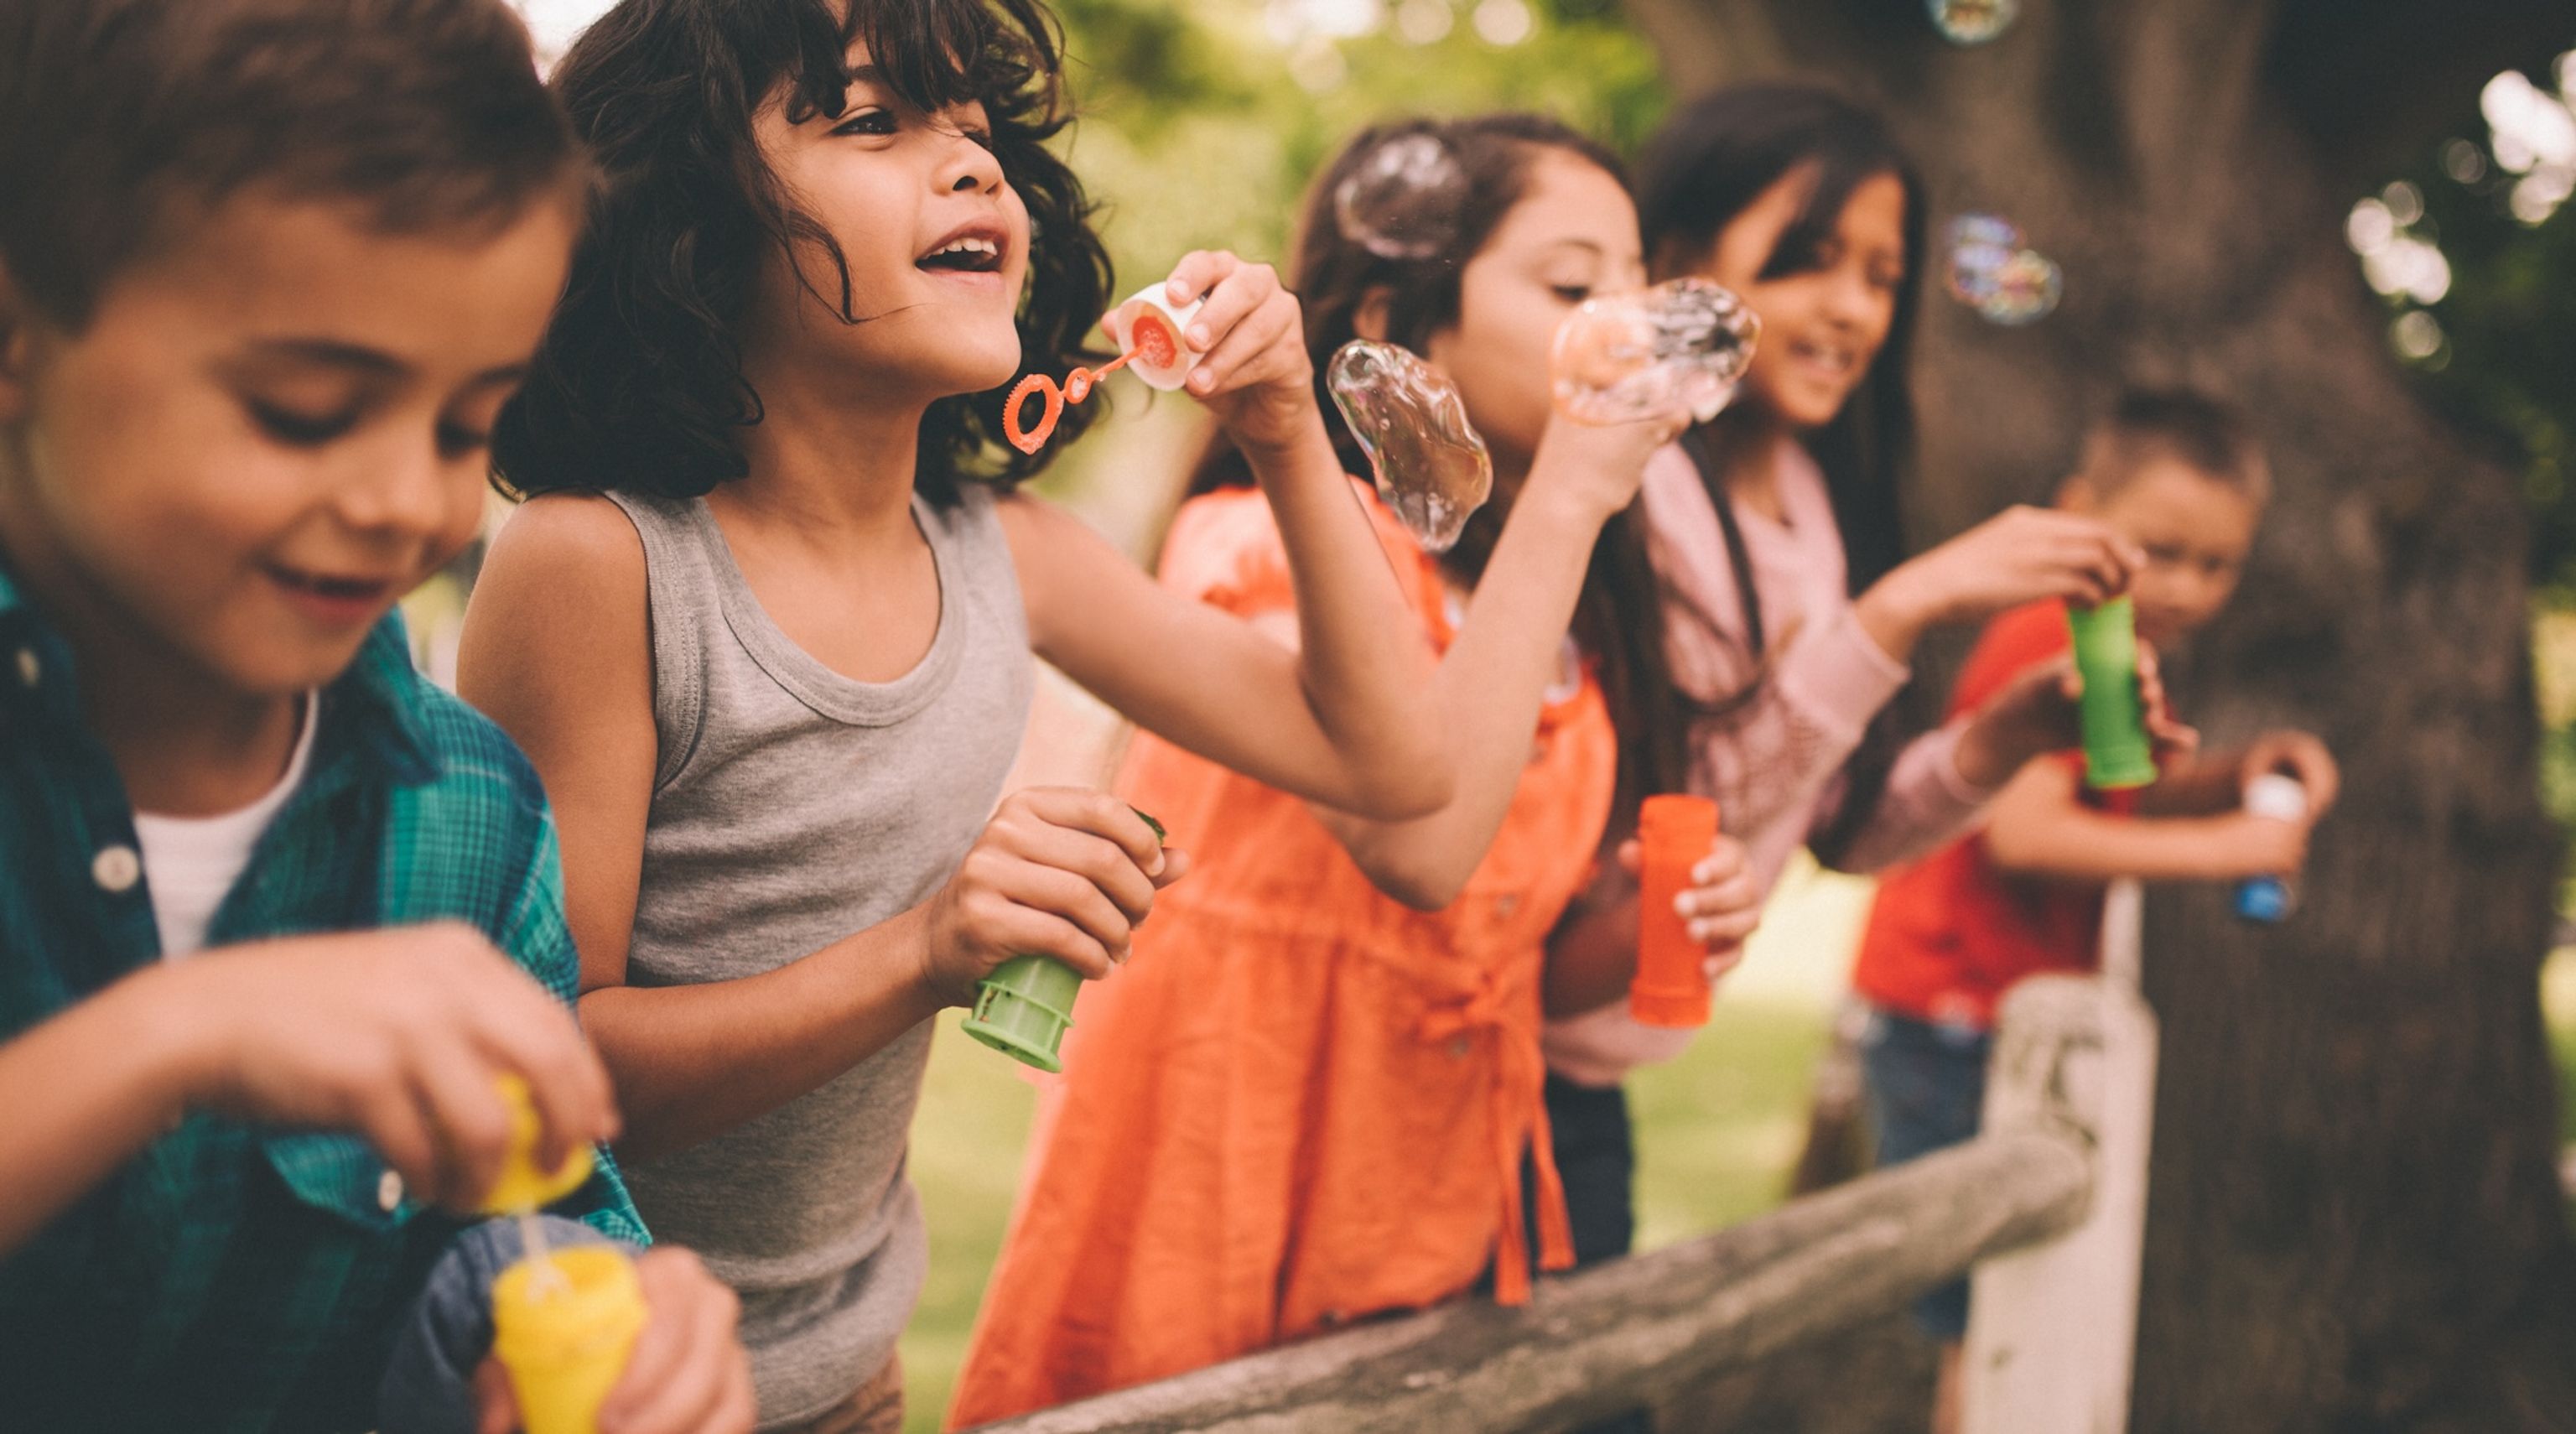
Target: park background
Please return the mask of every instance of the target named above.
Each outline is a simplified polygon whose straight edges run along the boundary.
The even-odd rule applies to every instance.
[[[2336,740],[2355,792],[2320,838],[2304,930],[2266,943],[2226,929],[2199,894],[2160,899],[2149,920],[2149,986],[2169,1029],[2136,1429],[2569,1430],[2576,1300],[2555,1152],[2576,1142],[2576,964],[2561,842],[2576,813],[2576,122],[2576,16],[2562,4],[2163,0],[2151,5],[1834,0],[1061,0],[1078,122],[1062,143],[1099,202],[1122,287],[1141,287],[1193,247],[1284,259],[1305,179],[1358,126],[1395,113],[1545,110],[1632,153],[1674,101],[1729,78],[1801,73],[1886,106],[1932,180],[1935,226],[1960,211],[2000,212],[2062,268],[2064,301],[2032,325],[2001,328],[1944,296],[1935,254],[1913,363],[1926,437],[1910,511],[1918,546],[2048,489],[2072,459],[2075,428],[2124,377],[2203,382],[2252,406],[2283,470],[2283,496],[2241,603],[2179,667],[2185,710],[2219,733],[2295,718]],[[1640,1244],[1649,1248],[1744,1219],[1783,1200],[1869,883],[1799,868],[1690,1054],[1638,1077]],[[953,1012],[937,1045],[911,1157],[933,1235],[931,1282],[903,1346],[914,1430],[936,1429],[1008,1214],[1035,1090],[1012,1066],[955,1035]],[[1204,426],[1192,405],[1113,383],[1112,412],[1040,485],[1149,564]],[[1050,682],[1023,769],[1035,777],[1101,780],[1120,735],[1080,694]],[[1888,1368],[1845,1371],[1849,1406],[1912,1411],[1924,1364],[1895,1325],[1846,1353]],[[431,670],[448,669],[470,565],[408,604]],[[522,0],[543,50],[557,54],[603,0]],[[1904,1428],[1901,1414],[1779,1412],[1780,1430]],[[1999,29],[1971,44],[1943,32],[1949,18]],[[2258,1012],[2259,1020],[2197,1020],[2211,1002]],[[2196,684],[2229,694],[2214,710],[2190,706]]]

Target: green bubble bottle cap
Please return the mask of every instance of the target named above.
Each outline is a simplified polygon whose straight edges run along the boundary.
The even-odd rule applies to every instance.
[[[1050,957],[1023,954],[1001,963],[978,986],[977,999],[962,1028],[971,1037],[1041,1071],[1058,1074],[1062,1068],[1059,1052],[1064,1033],[1073,1023],[1073,1008],[1083,980],[1073,969]],[[1153,831],[1159,842],[1167,836],[1158,820],[1141,812],[1136,813]]]
[[[2099,790],[2126,790],[2150,785],[2159,776],[2146,727],[2137,669],[2138,660],[2133,601],[2125,595],[2094,608],[2067,607],[2075,659],[2082,686],[2078,712],[2089,787]]]

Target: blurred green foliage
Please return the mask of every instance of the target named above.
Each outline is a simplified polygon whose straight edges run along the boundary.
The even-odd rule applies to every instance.
[[[1143,287],[1190,249],[1220,247],[1284,264],[1306,180],[1352,132],[1373,121],[1405,113],[1462,114],[1505,108],[1544,111],[1630,151],[1661,116],[1665,96],[1652,51],[1607,6],[1574,0],[1531,7],[1529,34],[1515,43],[1496,44],[1473,23],[1478,0],[1412,0],[1450,9],[1447,33],[1426,44],[1404,39],[1387,6],[1266,4],[1258,0],[1062,0],[1069,52],[1068,83],[1081,118],[1069,139],[1071,159],[1105,209],[1105,229],[1124,288]],[[1369,13],[1382,17],[1373,32],[1340,40],[1297,28],[1316,12]]]

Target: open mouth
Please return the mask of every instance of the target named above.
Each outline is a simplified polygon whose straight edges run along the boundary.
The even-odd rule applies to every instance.
[[[975,230],[954,235],[916,260],[916,267],[932,272],[995,273],[1003,267],[1004,254],[1001,238],[997,233]]]
[[[363,604],[381,601],[392,595],[395,583],[384,579],[328,575],[272,564],[268,569],[270,576],[290,590],[337,604]]]

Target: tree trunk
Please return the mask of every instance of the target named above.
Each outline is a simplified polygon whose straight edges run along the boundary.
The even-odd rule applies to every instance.
[[[2479,81],[2569,38],[2564,7],[2485,0],[2453,7],[2198,0],[2091,5],[2033,0],[1997,42],[1956,49],[1927,24],[1918,0],[1627,0],[1628,15],[1658,43],[1678,96],[1755,75],[1811,74],[1881,105],[1925,169],[1937,222],[1963,210],[2005,214],[2066,272],[2063,306],[2029,329],[1992,328],[1942,295],[1934,255],[1914,372],[1923,443],[1910,523],[1918,543],[1949,535],[2010,501],[2040,499],[2073,462],[2078,430],[2123,384],[2189,382],[2242,403],[2272,452],[2279,492],[2239,599],[2176,669],[2184,712],[2221,745],[2275,724],[2317,730],[2346,764],[2344,802],[2319,830],[2300,914],[2273,933],[2238,925],[2219,890],[2163,890],[2150,901],[2146,987],[2165,1029],[2133,1427],[2151,1434],[2227,1431],[2559,1431],[2576,1429],[2576,1265],[2555,1172],[2553,1089],[2538,1000],[2557,850],[2538,803],[2525,610],[2524,521],[2509,473],[2469,450],[2410,391],[2340,231],[2361,183],[2470,119]]]

